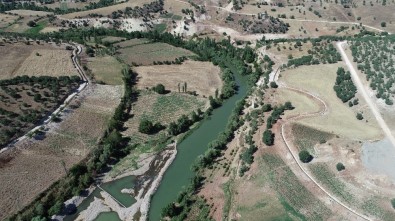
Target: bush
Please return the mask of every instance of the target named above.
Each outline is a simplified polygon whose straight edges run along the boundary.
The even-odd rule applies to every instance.
[[[146,134],[153,134],[157,132],[163,128],[163,126],[162,125],[158,123],[154,124],[150,121],[146,119],[144,119],[140,121],[139,128],[139,132]]]
[[[36,22],[32,21],[30,21],[26,24],[30,27],[35,27],[37,25]]]
[[[265,130],[263,134],[262,140],[265,144],[269,146],[273,145],[274,141],[274,135],[271,130]]]
[[[278,84],[277,86],[276,82],[270,82],[270,87],[273,88],[278,88]]]
[[[395,209],[395,198],[391,199],[391,204],[394,209]]]
[[[299,152],[299,157],[300,161],[302,161],[304,163],[308,163],[312,161],[313,160],[313,156],[306,150],[303,150]]]
[[[153,90],[154,91],[159,94],[164,94],[166,93],[165,86],[162,84],[157,84],[156,86],[152,88]]]
[[[356,117],[358,120],[362,120],[363,119],[363,115],[361,113],[357,113]]]
[[[340,163],[337,163],[336,168],[338,171],[341,171],[345,169],[345,167],[342,163],[338,162]]]

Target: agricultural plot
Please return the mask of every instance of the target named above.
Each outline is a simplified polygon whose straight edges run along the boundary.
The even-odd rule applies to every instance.
[[[149,40],[147,39],[142,39],[134,38],[136,39],[132,39],[124,41],[114,44],[114,46],[122,48],[132,47],[138,45],[149,43]]]
[[[72,78],[66,77],[57,78],[51,77],[30,78],[26,76],[0,81],[1,88],[0,91],[0,146],[6,145],[9,141],[18,137],[24,134],[53,110],[67,97],[70,92],[74,90],[79,86],[80,78],[76,76]]]
[[[0,194],[3,196],[0,200],[0,210],[5,212],[0,213],[0,219],[5,219],[5,217],[21,209],[35,199],[37,195],[45,190],[60,178],[66,175],[67,171],[75,164],[81,161],[97,144],[106,129],[108,123],[120,101],[123,93],[122,86],[95,85],[88,88],[75,100],[69,106],[60,117],[61,123],[52,122],[49,126],[50,130],[44,129],[42,134],[34,139],[26,140],[21,143],[17,143],[14,148],[0,154],[0,175],[2,182],[0,182]]]
[[[8,79],[17,76],[27,75],[30,76],[68,76],[77,75],[77,71],[74,67],[71,58],[71,51],[66,51],[60,47],[56,47],[49,44],[43,43],[37,44],[36,42],[26,43],[19,42],[17,43],[6,43],[2,46],[0,52],[0,64],[2,71],[0,75],[0,79]]]
[[[168,126],[168,124],[177,120],[184,114],[189,116],[193,110],[194,112],[199,108],[204,111],[207,103],[206,99],[183,93],[172,92],[165,95],[160,95],[151,91],[141,91],[141,92],[137,101],[133,107],[133,117],[128,120],[125,124],[126,130],[124,134],[131,137],[131,141],[134,143],[139,143],[150,140],[154,140],[166,134],[166,130],[159,133],[151,135],[143,134],[138,131],[139,124],[142,119],[146,119],[151,121],[154,123],[160,123],[165,126]]]
[[[292,125],[292,134],[294,138],[294,142],[296,146],[297,146],[299,150],[307,150],[311,153],[314,153],[314,147],[315,145],[321,143],[319,144],[325,143],[329,140],[334,137],[334,135],[329,133],[317,130],[317,129],[302,125],[303,124],[297,124],[297,123]]]
[[[204,96],[214,96],[217,89],[219,92],[222,86],[222,81],[220,77],[220,68],[213,65],[212,63],[206,62],[187,61],[180,65],[161,65],[147,66],[135,67],[134,69],[138,74],[138,88],[142,89],[146,88],[150,88],[160,83],[164,85],[166,89],[175,92],[180,92],[181,87],[187,82],[187,91],[193,92],[194,91],[198,94]]]
[[[128,47],[119,49],[119,57],[126,63],[130,65],[136,64],[137,65],[151,65],[155,62],[175,61],[176,58],[187,56],[193,56],[194,54],[187,50],[180,48],[175,47],[165,43],[152,43],[150,44],[136,45],[132,47]]]
[[[374,92],[376,97],[385,101],[386,105],[393,105],[395,94],[395,77],[393,73],[395,72],[395,39],[389,37],[384,38],[373,38],[350,41],[351,45],[351,50],[353,58],[353,61],[357,63],[357,68],[366,76],[366,80],[370,83],[370,87]]]
[[[326,103],[328,110],[327,114],[320,116],[303,119],[300,121],[301,123],[319,130],[356,139],[376,139],[381,136],[381,132],[374,118],[368,109],[364,106],[363,100],[359,98],[361,105],[357,106],[355,110],[351,109],[348,104],[343,103],[337,96],[333,88],[335,83],[337,68],[341,65],[335,64],[327,64],[323,65],[303,66],[281,72],[281,78],[286,84],[299,89],[308,91],[320,97]],[[365,121],[361,121],[356,119],[356,112],[363,112]],[[292,101],[292,96],[288,99]],[[358,92],[356,97],[358,98]]]
[[[7,13],[15,14],[20,16],[27,17],[41,17],[54,14],[51,12],[40,11],[26,10],[10,10],[12,11],[7,11]]]
[[[18,18],[18,16],[14,15],[0,13],[0,29],[2,29],[9,26],[10,25],[15,22]]]
[[[123,65],[115,58],[111,56],[107,55],[103,56],[89,57],[87,59],[87,66],[93,75],[96,82],[101,83],[113,85],[122,85],[123,83],[122,77],[123,79],[122,73]]]

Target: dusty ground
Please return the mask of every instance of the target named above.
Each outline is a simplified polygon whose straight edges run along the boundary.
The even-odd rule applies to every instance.
[[[4,79],[11,78],[18,75],[31,75],[29,76],[47,75],[51,76],[76,75],[77,71],[74,67],[71,58],[71,51],[67,51],[60,47],[42,43],[39,45],[33,42],[30,45],[21,42],[17,43],[6,43],[5,46],[1,46],[0,55],[0,65],[2,68],[2,72],[0,76],[0,79]],[[38,57],[36,53],[40,53]]]
[[[103,82],[106,84],[115,85],[119,85],[123,84],[122,76],[122,72],[123,66],[117,59],[111,56],[107,55],[103,56],[89,57],[87,59],[87,65],[88,67],[91,71],[97,83],[98,82]]]
[[[5,13],[0,13],[0,28],[3,28],[8,26],[16,20],[18,19],[18,16],[14,15],[4,14]]]
[[[150,88],[160,83],[164,85],[166,89],[174,92],[178,92],[178,84],[182,85],[186,82],[188,91],[196,91],[200,95],[208,97],[209,96],[215,96],[215,89],[221,90],[222,85],[222,81],[220,77],[220,68],[208,62],[187,61],[180,65],[159,65],[135,67],[134,69],[138,74],[138,88],[142,89],[146,88]]]
[[[8,215],[22,208],[34,199],[38,194],[46,189],[54,182],[63,176],[70,167],[82,159],[94,148],[104,131],[108,121],[112,115],[113,111],[120,101],[123,92],[121,86],[107,86],[97,85],[87,89],[81,94],[79,98],[73,101],[73,105],[80,106],[76,109],[67,109],[63,115],[61,123],[52,123],[49,125],[50,129],[46,132],[44,137],[22,141],[24,143],[17,143],[14,148],[1,154],[2,164],[0,170],[0,193],[2,196],[0,204],[0,210],[8,212],[0,214],[0,219],[4,219]]]
[[[54,13],[50,12],[40,11],[26,10],[10,10],[12,11],[7,11],[7,13],[10,13],[22,16],[31,17],[40,17],[50,15]]]

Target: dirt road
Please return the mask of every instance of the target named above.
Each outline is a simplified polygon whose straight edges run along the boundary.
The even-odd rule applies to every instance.
[[[352,63],[345,52],[343,46],[348,44],[344,41],[342,42],[338,42],[336,45],[338,49],[352,76],[354,82],[371,110],[377,121],[380,126],[384,132],[386,136],[391,142],[394,148],[395,148],[395,138],[391,132],[391,131],[381,115],[377,106],[375,103],[368,94],[365,87],[362,82]]]

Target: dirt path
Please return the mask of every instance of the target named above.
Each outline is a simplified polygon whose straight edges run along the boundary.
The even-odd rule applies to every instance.
[[[37,131],[42,127],[46,125],[52,121],[53,116],[55,116],[63,110],[65,106],[67,106],[73,98],[86,88],[89,83],[90,83],[83,70],[79,64],[77,57],[82,51],[82,46],[73,44],[74,49],[71,57],[72,61],[80,76],[83,81],[83,82],[76,91],[69,95],[65,100],[62,105],[61,105],[54,111],[50,114],[49,113],[47,119],[43,120],[42,124],[38,125],[29,131],[24,135],[16,139],[8,145],[2,149],[0,150],[0,154],[1,153],[11,148],[17,143],[22,141],[29,137],[29,134],[33,134]]]
[[[344,208],[363,220],[372,220],[372,219],[356,211],[343,203],[339,200],[316,181],[314,177],[310,175],[308,171],[304,167],[298,160],[296,148],[292,145],[290,141],[288,141],[285,135],[285,130],[284,128],[294,121],[310,117],[320,116],[324,115],[328,113],[328,107],[326,103],[322,99],[315,95],[307,91],[302,90],[286,86],[285,84],[280,83],[279,86],[283,88],[301,93],[321,103],[324,108],[320,110],[315,112],[298,115],[287,119],[286,122],[281,124],[281,136],[289,152],[291,153],[292,157],[298,166],[309,179],[321,190],[329,197],[334,201]]]
[[[347,66],[352,76],[353,80],[356,85],[358,89],[362,94],[362,95],[372,112],[383,131],[394,147],[395,147],[395,138],[391,132],[391,131],[381,115],[377,106],[373,100],[371,99],[366,90],[361,80],[352,63],[345,52],[343,46],[347,44],[348,43],[344,41],[342,42],[338,42],[336,45],[338,49],[341,54],[343,59]]]

